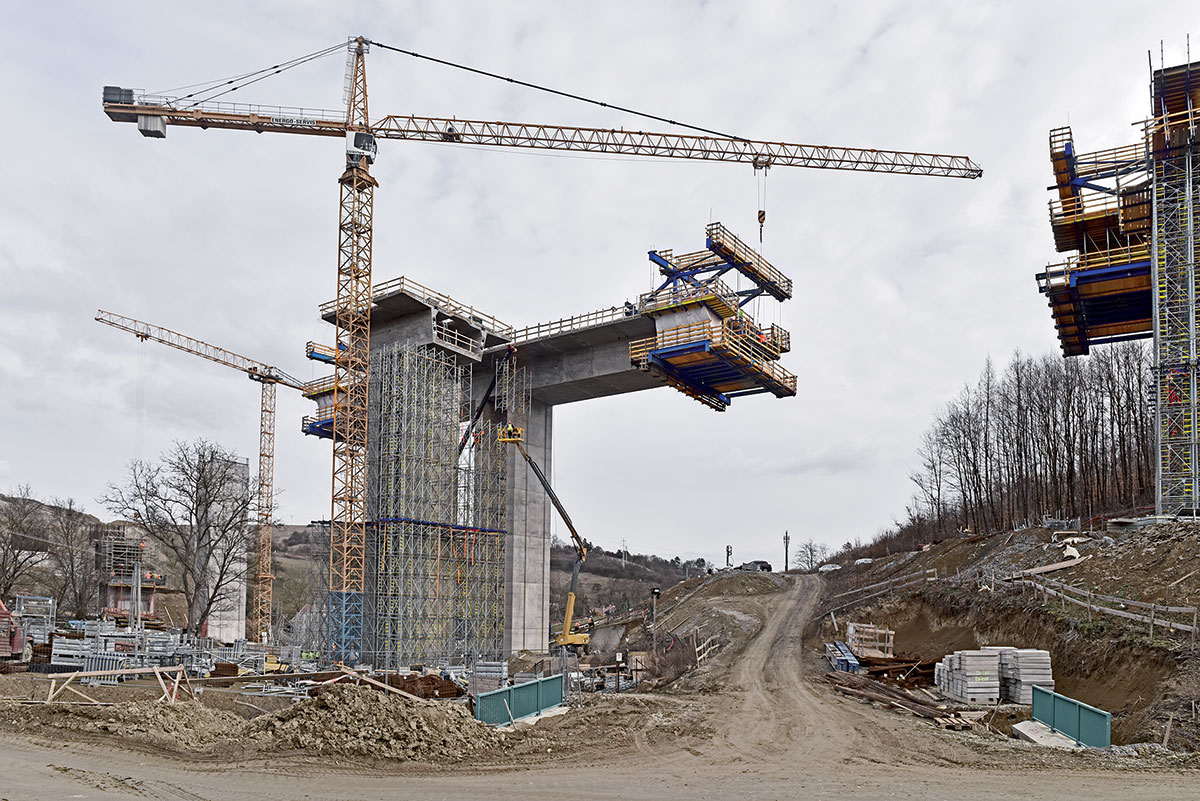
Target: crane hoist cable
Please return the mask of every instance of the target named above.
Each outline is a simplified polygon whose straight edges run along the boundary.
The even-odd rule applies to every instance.
[[[760,164],[756,162],[753,166],[756,179],[757,196],[758,204],[757,219],[759,227],[760,251],[763,243],[763,230],[767,214],[767,177],[770,167],[769,162]]]

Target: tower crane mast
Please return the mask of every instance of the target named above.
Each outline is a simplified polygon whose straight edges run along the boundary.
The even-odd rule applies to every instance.
[[[372,124],[368,112],[365,57],[372,42],[362,36],[348,40],[345,112],[211,102],[142,94],[117,86],[103,87],[103,110],[113,122],[134,123],[147,138],[165,138],[167,126],[225,129],[345,138],[346,161],[340,184],[338,272],[337,276],[333,467],[330,536],[330,657],[353,661],[361,655],[366,529],[365,511],[369,346],[372,276],[373,195],[378,184],[370,173],[379,138],[498,147],[523,148],[751,164],[758,170],[775,166],[891,173],[975,179],[983,172],[969,157],[932,153],[798,144],[727,137],[432,117],[385,115]]]
[[[142,341],[152,340],[179,350],[240,371],[261,385],[257,502],[257,519],[255,527],[255,550],[256,568],[252,578],[252,597],[248,628],[251,633],[266,640],[270,627],[273,577],[272,566],[271,512],[273,507],[273,476],[276,385],[281,384],[302,391],[306,389],[306,384],[275,367],[166,328],[99,309],[94,319],[109,326],[132,333]]]

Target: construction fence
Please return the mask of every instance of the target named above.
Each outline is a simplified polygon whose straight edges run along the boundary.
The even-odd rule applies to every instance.
[[[564,701],[564,674],[550,676],[480,694],[475,697],[475,716],[477,720],[490,725],[512,724],[519,720],[537,715],[562,705]]]

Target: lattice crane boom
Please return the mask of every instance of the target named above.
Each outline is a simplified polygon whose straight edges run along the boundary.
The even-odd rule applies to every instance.
[[[255,527],[256,570],[253,576],[252,604],[247,628],[253,635],[263,637],[270,629],[273,576],[273,545],[271,537],[271,514],[273,507],[273,477],[276,385],[281,384],[304,392],[306,384],[275,367],[166,328],[99,309],[94,320],[131,333],[143,341],[151,340],[242,372],[261,384],[259,453],[257,499],[257,519]]]
[[[761,167],[781,166],[922,175],[972,179],[981,177],[984,171],[967,156],[919,152],[801,144],[670,133],[432,117],[390,115],[364,128],[378,138],[485,146],[575,151],[603,154],[745,163]],[[172,97],[141,95],[126,103],[104,102],[104,111],[115,122],[138,122],[138,118],[160,118],[164,125],[338,137],[345,137],[349,130],[345,116],[331,111],[222,103],[218,102],[190,104]],[[153,138],[165,137],[165,128],[156,125],[142,130]]]
[[[282,384],[303,391],[308,387],[305,383],[289,375],[278,368],[166,328],[103,310],[98,310],[94,320],[131,333],[144,341],[151,340],[244,372],[254,380]]]

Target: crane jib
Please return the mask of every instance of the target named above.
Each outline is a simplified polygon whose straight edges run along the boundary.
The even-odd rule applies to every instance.
[[[369,126],[369,132],[378,138],[497,147],[560,150],[646,157],[748,163],[756,167],[796,167],[973,179],[981,177],[984,171],[967,156],[945,154],[803,144],[633,130],[588,128],[525,123],[408,116],[384,116]],[[141,97],[132,103],[104,102],[104,111],[115,122],[135,122],[147,137],[162,138],[162,125],[332,136],[347,133],[346,118],[336,111],[212,103],[182,107],[173,98]]]

